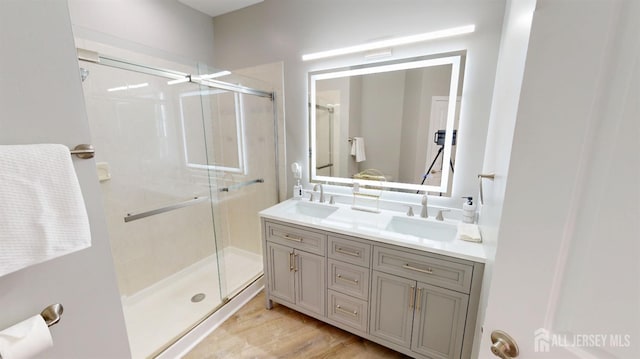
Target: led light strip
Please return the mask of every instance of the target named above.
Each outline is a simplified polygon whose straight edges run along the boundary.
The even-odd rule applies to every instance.
[[[471,33],[475,31],[475,25],[468,25],[464,26],[447,29],[425,33],[374,42],[353,46],[325,51],[302,55],[302,61],[307,61],[330,57],[362,52],[379,49],[425,41],[449,37]]]

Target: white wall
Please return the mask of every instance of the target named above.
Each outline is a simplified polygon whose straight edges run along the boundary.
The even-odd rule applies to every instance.
[[[395,48],[393,57],[400,58],[467,49],[467,61],[461,115],[460,144],[454,194],[451,200],[438,199],[459,207],[461,202],[456,196],[464,194],[475,194],[477,187],[476,175],[481,169],[487,128],[504,5],[504,1],[465,1],[451,2],[416,0],[389,1],[379,0],[343,1],[339,0],[279,1],[268,0],[261,3],[214,19],[216,66],[231,69],[278,61],[284,61],[287,123],[287,162],[298,161],[308,169],[308,137],[307,72],[365,62],[361,54],[302,63],[301,54],[357,44],[380,38],[420,33],[468,24],[477,24],[477,33],[461,37]],[[288,182],[293,181],[289,173]]]
[[[414,182],[421,177],[415,177],[415,172],[422,172],[423,170],[418,170],[417,161],[416,145],[419,143],[425,145],[427,140],[424,135],[419,139],[417,128],[418,130],[421,121],[425,119],[422,109],[422,103],[425,98],[422,93],[423,85],[423,69],[413,69],[407,71],[404,93],[404,98],[401,139],[400,155],[403,160],[399,162],[399,176],[393,181],[408,182]],[[429,71],[428,67],[424,71]]]
[[[212,18],[174,0],[68,0],[74,35],[78,38],[82,38],[179,62],[194,63],[198,61],[213,65],[213,27]]]
[[[414,89],[419,94],[418,103],[416,106],[419,111],[413,120],[415,124],[410,126],[406,126],[403,130],[403,139],[401,143],[403,148],[402,163],[409,163],[406,169],[404,182],[412,182],[420,181],[426,170],[437,153],[437,146],[433,142],[433,135],[436,130],[440,130],[445,128],[430,128],[431,113],[432,100],[433,96],[449,96],[451,77],[451,66],[437,66],[439,67],[421,69],[422,79],[418,89]],[[440,185],[439,175],[434,182],[429,182],[429,178],[425,183]],[[457,146],[452,148],[452,158],[455,159],[455,153]],[[440,157],[439,162],[442,163],[444,154]],[[459,120],[459,113],[457,113],[455,118]],[[459,95],[463,89],[459,86]],[[405,96],[408,96],[408,90],[405,90]],[[457,129],[457,121],[453,127]],[[409,120],[405,114],[405,121]]]
[[[358,136],[362,136],[365,140],[366,161],[358,163],[358,170],[363,171],[369,169],[375,169],[381,172],[391,181],[397,181],[399,174],[400,146],[393,145],[401,143],[405,80],[405,71],[396,71],[364,76],[362,82],[360,127]]]
[[[59,143],[72,147],[81,143],[91,143],[82,96],[82,91],[68,10],[64,0],[37,0],[23,1],[0,1],[0,42],[4,50],[0,60],[0,133],[0,144]],[[54,346],[39,358],[129,358],[129,349],[113,266],[94,160],[73,159],[80,182],[91,226],[92,242],[91,248],[0,277],[0,329],[39,313],[47,305],[58,302],[64,305],[64,313],[60,322],[51,328]]]

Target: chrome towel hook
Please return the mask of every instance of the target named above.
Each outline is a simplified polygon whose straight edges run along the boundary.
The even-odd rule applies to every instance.
[[[493,181],[495,178],[495,173],[490,173],[488,174],[478,174],[479,182],[479,190],[480,204],[482,205],[484,204],[483,191],[483,187],[482,180],[485,179],[489,179]]]

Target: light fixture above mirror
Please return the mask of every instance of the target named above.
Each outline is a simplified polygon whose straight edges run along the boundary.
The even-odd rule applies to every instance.
[[[465,53],[458,53],[398,60],[309,73],[310,145],[310,177],[311,181],[350,185],[356,182],[366,185],[408,192],[420,191],[444,194],[450,193],[454,169],[457,121],[459,111]]]
[[[388,48],[395,46],[405,45],[420,42],[444,38],[471,33],[475,31],[475,25],[466,25],[447,29],[418,34],[371,42],[353,46],[346,47],[302,55],[302,61],[308,61],[331,57]]]

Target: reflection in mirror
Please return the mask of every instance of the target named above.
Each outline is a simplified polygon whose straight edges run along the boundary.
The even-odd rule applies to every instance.
[[[450,193],[455,164],[455,154],[464,62],[464,55],[411,59],[310,73],[310,112],[311,180],[342,184],[351,184],[355,181],[373,186],[403,191],[420,191],[446,194]]]
[[[245,155],[243,139],[244,128],[243,123],[241,96],[237,93],[221,90],[204,90],[181,94],[180,101],[181,122],[183,129],[184,150],[185,160],[188,167],[206,169],[245,174]],[[203,117],[216,120],[206,124],[212,127],[204,130],[205,138],[203,138]],[[215,141],[211,138],[214,134],[221,139]],[[217,144],[216,149],[205,144]]]

